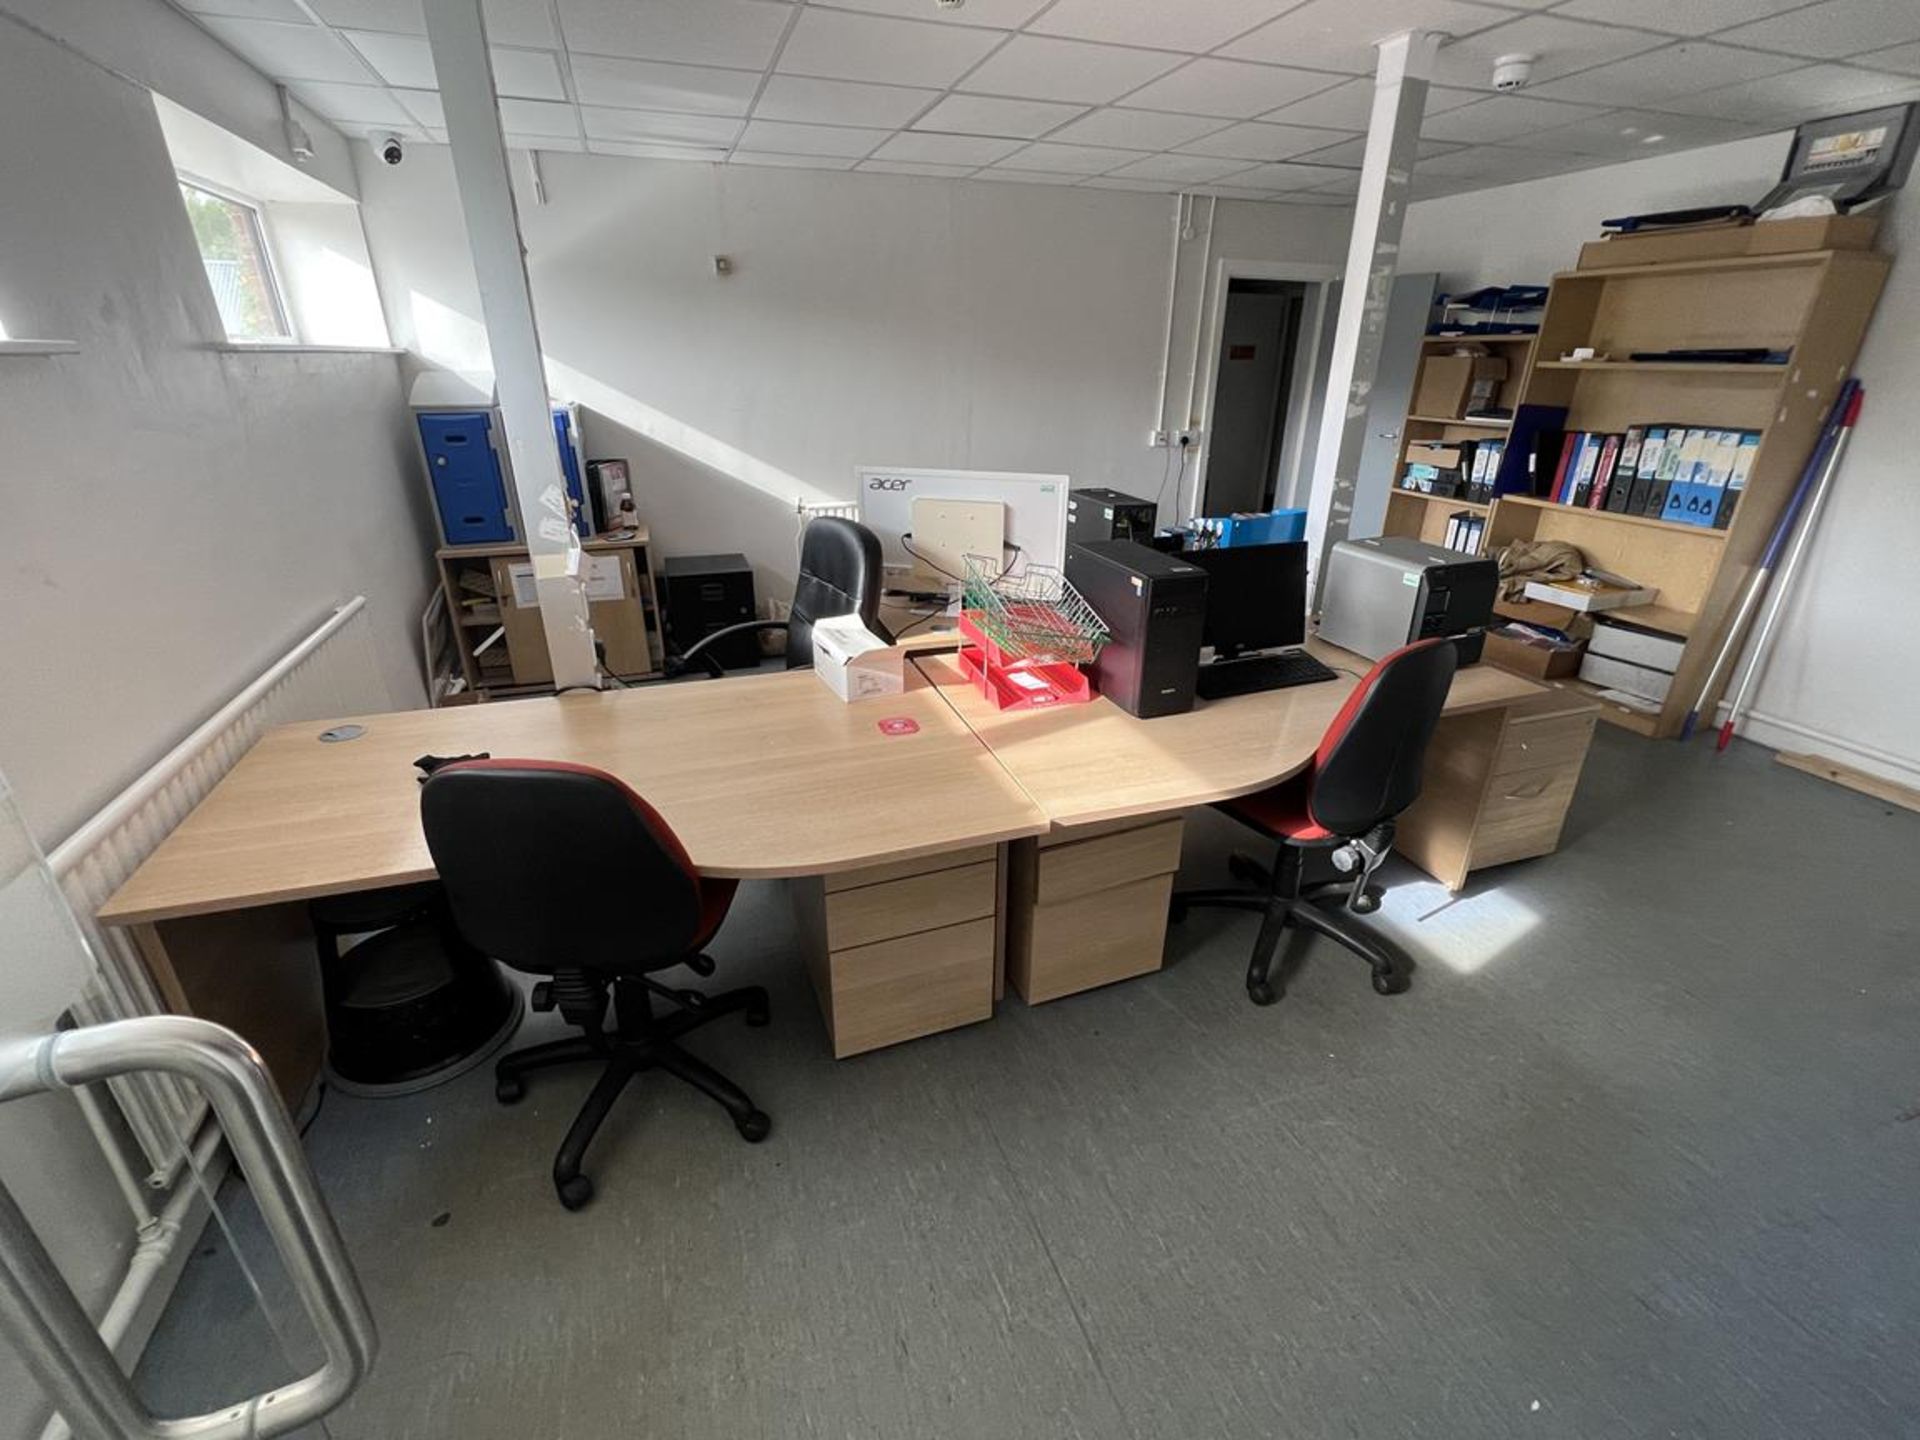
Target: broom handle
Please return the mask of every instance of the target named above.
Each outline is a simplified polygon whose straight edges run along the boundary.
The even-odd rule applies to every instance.
[[[1861,397],[1856,389],[1819,479],[1805,507],[1804,517],[1796,530],[1771,592],[1752,646],[1752,659],[1738,683],[1722,729],[1721,748],[1732,733],[1747,696],[1765,666],[1771,635],[1785,605],[1799,560],[1806,549],[1857,421]]]
[[[1849,411],[1855,408],[1860,389],[1859,382],[1851,377],[1843,384],[1801,477],[1778,521],[1754,573],[1748,578],[1732,621],[1692,707],[1687,713],[1680,737],[1690,739],[1703,708],[1742,653],[1745,630],[1767,586],[1780,551],[1817,477],[1824,472],[1825,462]]]

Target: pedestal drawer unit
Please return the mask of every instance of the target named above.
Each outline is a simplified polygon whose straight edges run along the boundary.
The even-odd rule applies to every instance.
[[[1110,824],[1060,830],[1036,840],[1018,841],[1009,846],[1007,980],[1027,1003],[1038,1003],[1156,970],[1161,966],[1173,876],[1178,866],[1184,820],[1176,815],[1138,818]]]
[[[999,920],[1000,847],[987,846],[792,883],[792,891],[809,965],[837,1059],[989,1018],[992,1013]]]

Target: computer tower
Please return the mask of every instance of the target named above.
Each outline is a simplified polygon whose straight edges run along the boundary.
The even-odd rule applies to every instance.
[[[1106,540],[1067,546],[1066,578],[1101,618],[1111,637],[1092,667],[1095,689],[1125,710],[1141,719],[1183,713],[1193,706],[1206,609],[1207,573],[1194,564],[1127,540]]]
[[[1157,521],[1157,503],[1107,488],[1083,488],[1069,491],[1066,536],[1068,544],[1113,540],[1130,540],[1146,543],[1155,532]]]
[[[663,566],[666,635],[672,650],[681,654],[710,633],[756,618],[753,573],[743,554],[667,557]],[[746,632],[721,642],[712,653],[724,668],[750,668],[760,664],[759,634]]]
[[[1337,543],[1329,554],[1319,628],[1320,639],[1375,660],[1410,642],[1435,636],[1457,638],[1462,666],[1480,660],[1498,586],[1498,563],[1405,537],[1378,537]]]

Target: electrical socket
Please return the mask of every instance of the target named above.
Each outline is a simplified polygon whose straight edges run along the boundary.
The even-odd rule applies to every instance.
[[[1182,429],[1173,433],[1172,439],[1174,444],[1184,448],[1192,448],[1198,445],[1202,432],[1198,429]]]
[[[1172,442],[1169,431],[1163,429],[1150,430],[1148,443],[1150,448],[1168,448]]]

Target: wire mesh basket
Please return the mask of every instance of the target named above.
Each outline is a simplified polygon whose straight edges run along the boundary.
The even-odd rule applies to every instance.
[[[1002,664],[1085,664],[1094,660],[1110,636],[1102,620],[1056,567],[1028,564],[1020,576],[1009,576],[985,558],[964,556],[965,574],[962,598],[962,614],[998,654],[994,658]]]

